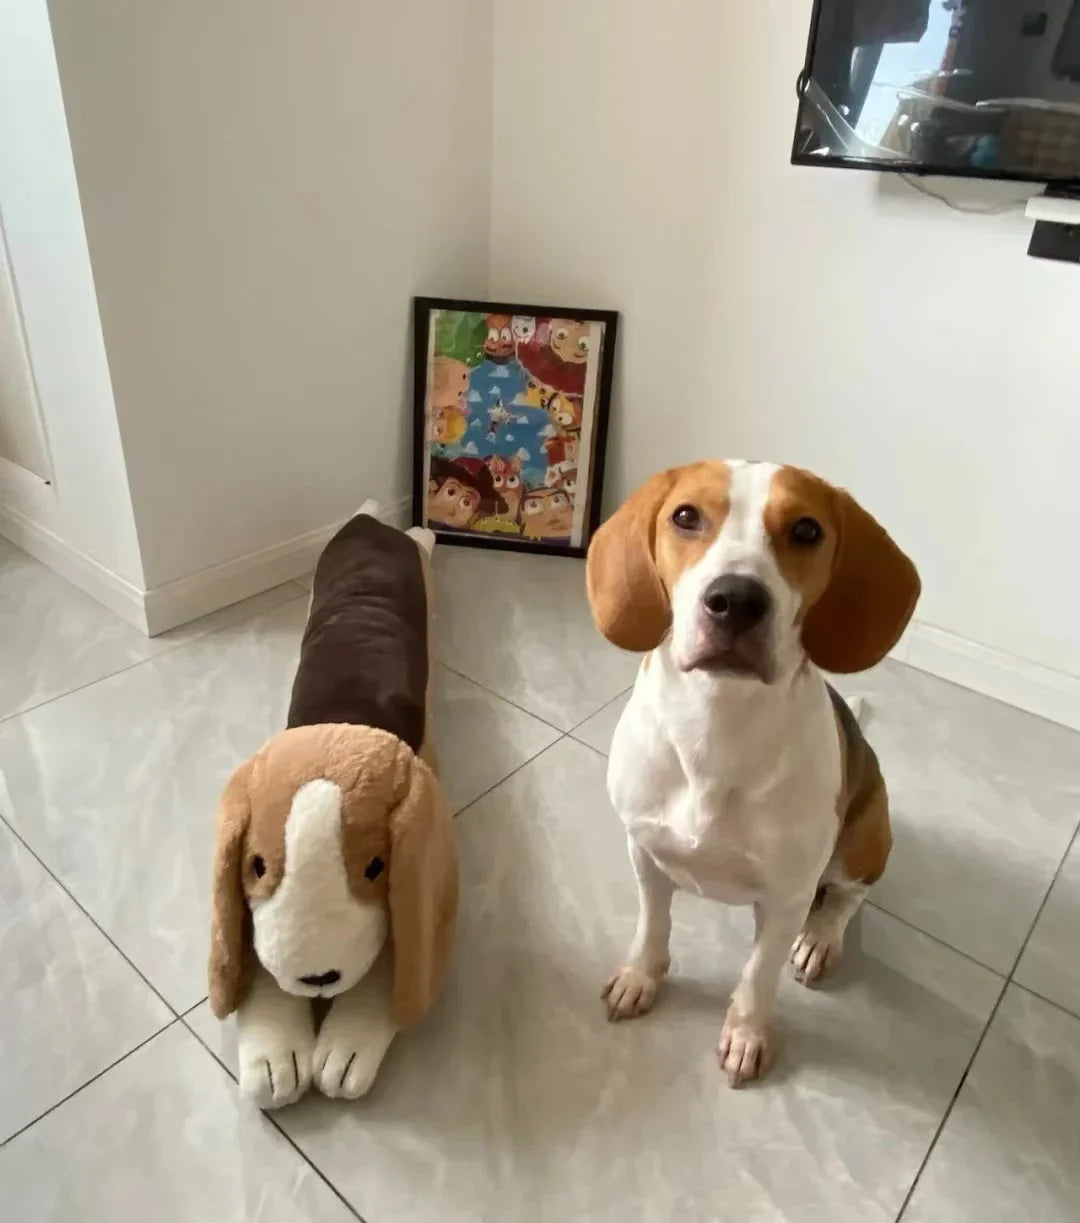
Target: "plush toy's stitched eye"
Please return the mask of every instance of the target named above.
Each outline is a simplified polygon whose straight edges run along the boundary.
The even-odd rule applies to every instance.
[[[254,874],[257,878],[261,878],[265,874],[266,868],[264,859],[259,855],[254,855],[251,861],[251,868]]]
[[[381,874],[384,869],[384,862],[380,857],[376,856],[370,861],[365,869],[364,874],[365,878],[373,881]]]

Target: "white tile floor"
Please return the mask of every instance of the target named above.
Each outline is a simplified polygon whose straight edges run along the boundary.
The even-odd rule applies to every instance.
[[[746,915],[688,900],[676,906],[673,984],[648,1019],[614,1027],[605,1023],[598,985],[623,953],[636,901],[620,828],[605,799],[603,757],[635,665],[597,639],[587,617],[578,562],[440,549],[437,731],[447,790],[459,815],[464,902],[456,964],[446,992],[424,1026],[396,1042],[370,1099],[352,1106],[312,1097],[269,1119],[240,1104],[232,1078],[233,1028],[214,1022],[203,1002],[208,871],[215,797],[233,765],[280,725],[306,608],[302,586],[287,586],[151,643],[0,541],[0,1217],[8,1221],[450,1220],[892,1220],[1075,1220],[1080,1199],[1080,849],[1080,737],[903,667],[888,665],[846,686],[868,697],[867,725],[893,789],[897,846],[888,872],[859,920],[837,977],[818,992],[785,984],[779,1001],[780,1061],[762,1086],[736,1094],[723,1087],[713,1056],[726,994],[747,950]]]

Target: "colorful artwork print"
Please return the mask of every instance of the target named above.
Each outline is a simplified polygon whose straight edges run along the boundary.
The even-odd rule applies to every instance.
[[[587,544],[599,500],[599,462],[605,431],[611,354],[604,349],[614,343],[614,318],[491,309],[427,308],[420,301],[418,311],[417,372],[424,384],[418,403],[420,492],[418,519],[441,535],[545,551],[581,552]]]

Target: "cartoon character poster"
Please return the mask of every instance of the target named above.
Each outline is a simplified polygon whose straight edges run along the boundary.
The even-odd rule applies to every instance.
[[[547,551],[583,552],[595,523],[608,398],[615,316],[604,314],[546,312],[527,307],[509,308],[423,299],[417,302],[417,372],[424,384],[417,389],[418,467],[417,519],[446,538]]]

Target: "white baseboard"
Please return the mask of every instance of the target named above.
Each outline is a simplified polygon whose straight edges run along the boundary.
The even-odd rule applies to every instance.
[[[9,506],[0,505],[0,534],[18,547],[144,633],[148,632],[143,591],[48,529]]]
[[[148,634],[153,636],[283,583],[303,577],[312,571],[324,546],[342,524],[336,522],[253,553],[233,559],[147,591],[145,595],[145,614]],[[380,516],[389,526],[407,527],[411,512],[411,498],[403,498],[384,507]]]
[[[336,531],[338,524],[320,528],[260,550],[216,565],[146,591],[144,596],[147,631],[150,636],[155,636],[205,615],[302,576],[313,567],[322,549]]]
[[[1056,670],[971,641],[931,625],[915,621],[891,656],[908,665],[1071,728],[1080,730],[1080,677]]]
[[[337,522],[143,592],[53,533],[12,508],[0,505],[0,534],[147,635],[154,636],[311,572],[323,547],[342,524]],[[390,525],[404,529],[411,519],[411,498],[403,498],[385,506],[380,517]]]

